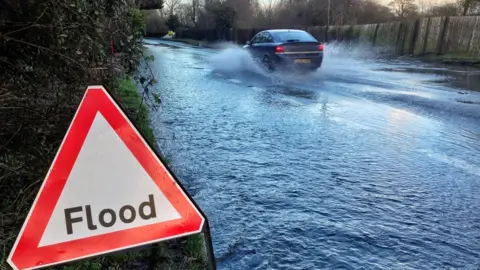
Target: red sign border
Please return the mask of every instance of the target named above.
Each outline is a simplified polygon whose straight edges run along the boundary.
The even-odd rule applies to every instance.
[[[206,217],[165,163],[138,131],[112,97],[103,86],[89,86],[79,106],[26,219],[7,260],[14,269],[28,269],[41,268],[121,250],[128,249],[183,236],[200,233],[204,226],[209,224]],[[97,112],[100,112],[161,190],[182,217],[178,219],[104,234],[42,247],[37,247],[44,232],[70,173],[86,138]]]

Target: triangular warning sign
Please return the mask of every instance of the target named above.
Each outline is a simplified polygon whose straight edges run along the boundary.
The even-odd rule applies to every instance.
[[[15,269],[33,269],[98,255],[201,232],[206,219],[172,174],[142,137],[113,99],[102,86],[91,86],[86,92],[23,226],[8,259],[9,264]]]

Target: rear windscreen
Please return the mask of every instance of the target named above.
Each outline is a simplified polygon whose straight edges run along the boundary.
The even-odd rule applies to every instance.
[[[287,32],[276,32],[272,34],[275,36],[275,39],[280,41],[281,42],[293,41],[294,42],[317,42],[317,40],[307,32],[303,32],[297,31],[289,32],[285,31]]]

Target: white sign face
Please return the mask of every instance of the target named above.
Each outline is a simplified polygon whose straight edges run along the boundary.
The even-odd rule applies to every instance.
[[[39,247],[51,245],[69,241],[123,230],[181,218],[179,214],[147,173],[101,113],[97,112],[95,118],[62,192],[40,241]]]

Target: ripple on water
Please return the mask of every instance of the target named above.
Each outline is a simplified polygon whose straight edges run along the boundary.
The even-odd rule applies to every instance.
[[[165,74],[169,79],[158,82],[165,106],[156,114],[158,129],[166,141],[172,167],[189,189],[209,218],[220,269],[475,269],[480,263],[480,183],[478,175],[478,131],[449,126],[392,108],[331,93],[356,90],[342,82],[328,81],[320,91],[301,91],[283,86],[246,87],[227,79],[183,66],[202,66],[201,59],[173,53],[164,55],[160,65],[166,65]],[[176,85],[177,74],[182,74],[181,86]],[[368,76],[361,84],[372,85]],[[395,83],[386,83],[389,89],[397,87]]]

